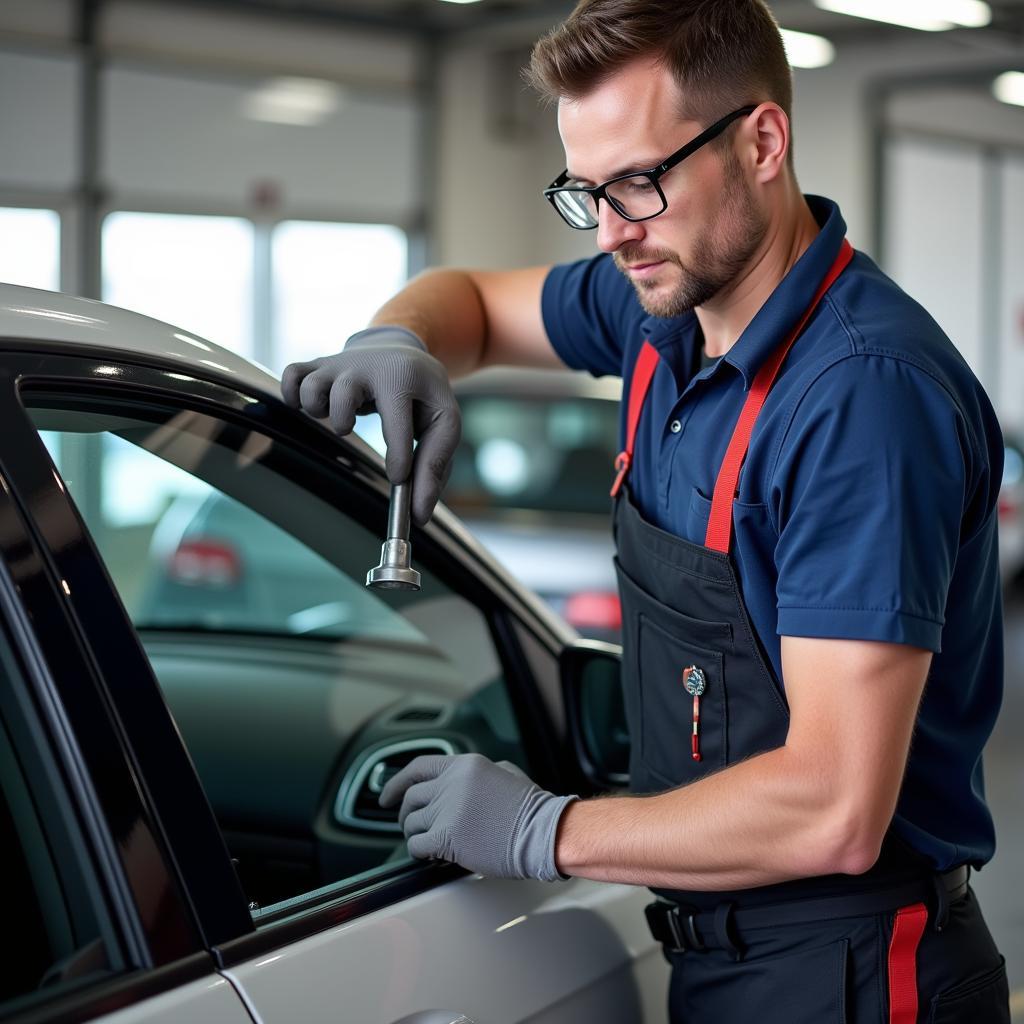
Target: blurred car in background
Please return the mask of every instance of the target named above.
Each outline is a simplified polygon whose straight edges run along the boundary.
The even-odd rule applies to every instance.
[[[1011,435],[1004,435],[1004,465],[998,503],[999,527],[999,555],[1001,576],[1004,588],[1009,589],[1020,583],[1024,568],[1024,451],[1019,440]]]
[[[502,368],[483,371],[457,383],[456,392],[462,413],[463,431],[444,499],[502,564],[585,636],[617,643],[621,635],[621,612],[613,563],[610,492],[617,450],[621,380],[609,378],[595,379],[586,373]]]

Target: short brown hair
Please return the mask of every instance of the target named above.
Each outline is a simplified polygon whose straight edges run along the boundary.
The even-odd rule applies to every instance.
[[[774,101],[791,117],[792,77],[778,25],[763,0],[581,0],[566,20],[536,43],[525,76],[548,100],[578,99],[636,58],[651,56],[670,68],[682,94],[682,118],[710,123],[730,111],[753,102]]]

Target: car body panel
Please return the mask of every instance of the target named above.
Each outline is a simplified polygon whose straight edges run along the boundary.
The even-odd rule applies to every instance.
[[[253,1019],[230,983],[224,977],[216,976],[210,979],[189,983],[102,1018],[105,1024],[179,1024],[187,1019],[206,1024],[253,1024]]]
[[[100,302],[70,295],[0,283],[0,337],[64,343],[94,350],[108,349],[136,357],[151,356],[180,363],[184,370],[206,369],[229,377],[253,390],[279,397],[279,382],[269,371],[255,363],[200,337],[144,315]]]
[[[637,906],[638,888],[572,879],[563,883],[499,880],[473,875],[230,968],[264,1024],[292,1020],[297,999],[301,999],[303,1024],[334,1024],[340,1017],[365,1024],[390,1024],[414,1013],[441,1007],[463,1014],[482,1024],[585,1020],[592,1024],[667,1020],[667,965]]]

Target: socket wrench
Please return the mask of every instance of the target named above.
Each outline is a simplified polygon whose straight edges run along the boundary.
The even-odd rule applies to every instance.
[[[411,482],[407,480],[403,483],[391,485],[387,537],[382,547],[381,562],[367,573],[366,586],[375,589],[395,589],[420,590],[420,573],[411,568],[411,545],[409,541],[411,518],[410,512],[411,492]]]

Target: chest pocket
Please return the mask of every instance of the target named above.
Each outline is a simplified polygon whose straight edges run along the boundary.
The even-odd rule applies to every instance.
[[[633,792],[653,792],[693,781],[728,763],[728,711],[723,648],[732,645],[730,623],[699,620],[659,604],[617,564],[624,609],[628,609],[624,623],[624,648],[628,658],[623,675],[624,697],[632,742],[630,772]],[[699,721],[696,744],[701,759],[694,759],[694,696],[698,698]]]

